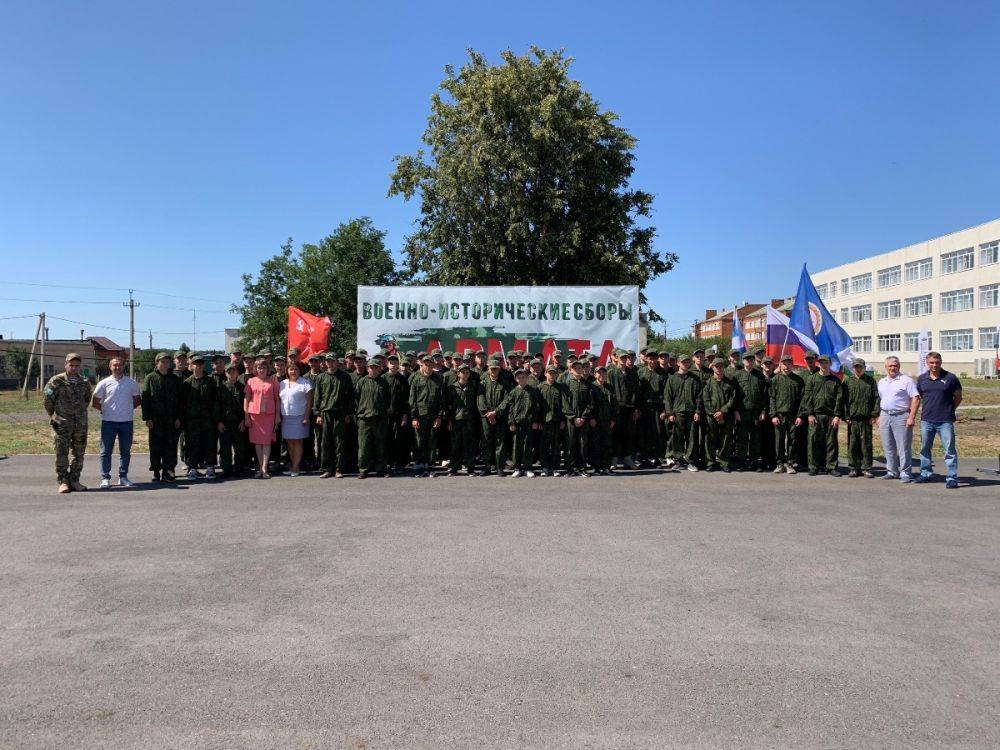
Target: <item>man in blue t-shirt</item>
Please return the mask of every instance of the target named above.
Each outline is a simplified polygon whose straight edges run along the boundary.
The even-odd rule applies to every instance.
[[[958,462],[954,426],[957,408],[962,400],[962,388],[960,380],[952,373],[943,369],[941,355],[936,352],[929,352],[926,358],[928,371],[920,375],[917,382],[917,390],[921,400],[921,423],[920,475],[915,481],[919,483],[928,481],[932,475],[932,448],[935,436],[939,436],[943,447],[947,472],[946,485],[948,489],[957,489],[957,468]]]

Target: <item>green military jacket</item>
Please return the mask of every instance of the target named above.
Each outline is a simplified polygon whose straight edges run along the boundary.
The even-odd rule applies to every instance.
[[[786,375],[779,372],[771,379],[769,389],[769,414],[774,415],[798,415],[805,388],[805,383],[800,375],[795,370]]]
[[[192,376],[184,380],[181,384],[181,400],[182,404],[181,417],[182,421],[186,423],[195,420],[201,420],[220,421],[219,401],[215,379],[208,375],[198,378]]]
[[[83,425],[87,424],[88,409],[93,395],[93,388],[88,380],[81,375],[71,382],[65,372],[54,375],[48,381],[44,389],[43,404],[46,413],[51,417],[55,415],[65,419],[69,419]]]
[[[565,396],[565,386],[558,382],[551,383],[543,382],[538,388],[540,411],[539,421],[546,423],[561,422],[564,418],[562,403]]]
[[[733,381],[725,377],[718,381],[713,377],[704,384],[701,393],[701,401],[704,411],[708,416],[720,412],[726,414],[730,413],[737,404],[737,389]]]
[[[652,368],[643,367],[639,372],[640,384],[640,405],[659,413],[663,408],[663,399],[666,382],[668,375],[664,370],[658,367]]]
[[[871,375],[864,373],[860,378],[852,375],[845,377],[844,382],[846,386],[846,414],[848,419],[855,420],[860,420],[878,417],[880,413],[880,398],[877,387],[877,383]]]
[[[695,371],[689,370],[687,374],[675,373],[668,378],[664,393],[664,406],[667,416],[681,413],[691,414],[700,411],[701,400],[702,379]]]
[[[480,414],[484,416],[489,412],[498,410],[503,403],[510,389],[502,379],[498,377],[496,381],[491,380],[488,376],[481,382],[477,398],[477,404]]]
[[[169,371],[165,376],[154,370],[144,380],[141,390],[141,413],[143,421],[160,420],[171,422],[181,418],[181,380]]]
[[[526,385],[516,387],[509,392],[500,407],[499,411],[506,415],[508,423],[512,424],[523,425],[531,424],[538,421],[538,401],[534,389]]]
[[[245,389],[238,379],[235,383],[231,383],[227,380],[217,390],[219,402],[219,420],[227,424],[237,424],[244,419],[244,399]]]
[[[446,407],[451,419],[458,421],[465,421],[479,418],[478,405],[479,386],[470,379],[464,387],[456,380],[445,388],[446,398]]]
[[[810,377],[806,383],[804,395],[800,407],[800,416],[823,415],[844,418],[845,414],[844,393],[844,387],[841,381],[832,373],[825,376],[817,373]]]
[[[619,408],[634,408],[640,405],[640,378],[636,368],[631,368],[614,369],[615,376],[611,377],[609,372],[608,384],[613,391]]]
[[[411,414],[416,417],[430,417],[435,420],[441,415],[445,408],[445,390],[440,376],[435,373],[426,376],[419,372],[410,379],[410,386],[409,401]]]
[[[604,426],[616,419],[618,406],[614,392],[608,382],[603,386],[596,382],[591,386],[592,408],[592,412],[591,416]]]
[[[706,365],[692,367],[691,371],[697,374],[701,380],[703,385],[708,380],[712,378],[712,370],[710,366]]]
[[[379,376],[384,380],[389,391],[389,413],[394,416],[400,416],[409,414],[409,396],[411,384],[406,375],[399,371],[394,374],[387,371]]]
[[[313,398],[313,409],[317,414],[335,417],[344,417],[354,412],[355,396],[355,386],[349,374],[342,370],[338,370],[334,373],[326,372],[317,377],[314,385]]]
[[[562,406],[563,412],[567,418],[589,418],[592,413],[592,388],[590,383],[582,379],[570,378],[565,387],[563,402]]]
[[[379,377],[373,378],[367,375],[359,379],[355,388],[356,410],[356,416],[360,419],[370,419],[387,417],[389,413],[389,390],[386,382]]]
[[[755,368],[748,372],[744,369],[737,371],[732,379],[737,389],[737,408],[743,411],[757,414],[767,411],[769,405],[768,382],[763,372]]]

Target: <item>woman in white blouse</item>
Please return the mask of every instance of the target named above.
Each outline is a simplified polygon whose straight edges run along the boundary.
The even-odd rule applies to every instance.
[[[313,395],[310,380],[300,377],[300,366],[298,362],[290,361],[287,367],[287,379],[281,381],[280,388],[281,413],[282,417],[281,424],[282,437],[286,441],[291,462],[290,476],[295,477],[300,475],[300,464],[303,452],[303,440],[309,434]]]

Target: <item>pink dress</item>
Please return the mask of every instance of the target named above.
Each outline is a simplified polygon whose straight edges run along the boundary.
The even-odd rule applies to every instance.
[[[256,445],[270,445],[274,434],[276,419],[280,411],[279,382],[273,377],[263,380],[257,376],[248,380],[244,390],[247,401],[246,417],[248,425],[250,442]]]

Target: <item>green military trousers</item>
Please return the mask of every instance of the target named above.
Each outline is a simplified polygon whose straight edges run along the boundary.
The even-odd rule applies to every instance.
[[[560,465],[560,431],[561,422],[547,422],[542,424],[541,437],[541,446],[539,458],[541,468],[553,471],[558,469]]]
[[[707,465],[720,464],[723,468],[728,467],[730,463],[733,427],[731,415],[726,414],[720,424],[712,415],[707,415],[704,422],[705,444],[705,460]]]
[[[761,457],[761,423],[757,420],[761,412],[739,411],[740,419],[734,430],[736,439],[735,450],[735,459],[744,466],[751,467],[757,464]]]
[[[798,459],[797,450],[800,429],[794,425],[797,415],[785,413],[775,415],[780,423],[774,427],[774,451],[777,463],[795,465]]]
[[[849,463],[851,468],[862,472],[871,470],[873,461],[873,433],[870,419],[863,417],[859,419],[852,419],[848,426]]]
[[[319,444],[320,467],[323,472],[340,473],[346,472],[349,466],[347,432],[344,417],[325,411],[322,415],[322,423]]]
[[[679,412],[674,415],[672,435],[672,443],[671,458],[678,461],[684,460],[689,463],[695,463],[698,455],[699,443],[699,433],[698,424],[693,419],[694,413],[684,412]]]
[[[51,423],[55,460],[56,475],[59,483],[67,483],[79,480],[82,471],[87,442],[87,421],[84,414],[84,418],[67,417],[61,424]],[[69,460],[72,452],[72,462]]]
[[[435,436],[433,428],[434,418],[428,415],[413,417],[419,423],[414,432],[414,448],[413,455],[415,467],[428,467],[431,461],[435,442]]]
[[[456,470],[464,467],[469,472],[474,471],[477,451],[476,438],[476,426],[473,419],[452,420],[450,427],[451,431],[451,454],[449,468]]]
[[[808,465],[810,470],[818,470],[823,469],[832,470],[836,468],[838,463],[839,453],[837,430],[832,427],[833,415],[815,415],[815,424],[809,424],[808,433]]]
[[[385,440],[386,418],[382,417],[358,418],[358,438],[359,452],[358,461],[359,471],[365,473],[381,473],[385,471],[386,465]]]

